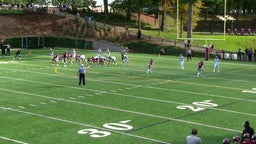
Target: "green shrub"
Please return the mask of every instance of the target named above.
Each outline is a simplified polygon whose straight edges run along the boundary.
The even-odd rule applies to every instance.
[[[11,9],[0,9],[0,15],[5,15],[9,16],[12,15],[21,16],[25,15],[25,12],[21,10]]]
[[[140,53],[157,54],[161,53],[161,49],[164,49],[165,51],[164,55],[174,55],[178,56],[180,54],[186,55],[186,51],[185,49],[173,46],[164,46],[150,43],[146,41],[140,41],[138,42],[133,42],[124,44],[125,47],[128,47],[131,52]],[[193,51],[192,49],[192,53],[193,57],[205,57],[205,53],[203,52]]]
[[[83,39],[75,39],[63,37],[44,37],[40,36],[36,37],[36,36],[34,37],[28,37],[28,48],[34,48],[51,47],[49,46],[58,47],[71,48],[88,49],[93,49],[93,45],[91,41],[87,41]],[[4,40],[7,42],[9,42],[12,48],[21,48],[22,46],[22,37],[14,37],[12,38],[8,38]],[[25,42],[26,37],[23,37],[23,45],[26,45]],[[40,37],[40,44],[38,47],[38,37]]]

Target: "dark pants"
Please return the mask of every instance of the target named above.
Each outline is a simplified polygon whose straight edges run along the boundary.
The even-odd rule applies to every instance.
[[[10,56],[10,49],[8,48],[6,52],[6,55],[9,56]]]
[[[5,48],[4,47],[0,50],[2,51],[2,55],[5,55]]]
[[[84,73],[80,73],[79,76],[79,84],[80,86],[82,81],[84,86],[85,84],[85,74]]]
[[[192,60],[191,55],[192,54],[187,54],[187,61],[190,60]]]

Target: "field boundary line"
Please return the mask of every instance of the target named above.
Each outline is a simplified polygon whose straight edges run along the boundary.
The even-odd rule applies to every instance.
[[[0,138],[5,140],[10,141],[21,144],[28,144],[28,143],[16,140],[9,138],[1,136],[0,137]]]
[[[241,131],[237,130],[226,128],[215,126],[204,124],[194,122],[190,121],[183,120],[174,118],[172,118],[161,116],[150,114],[139,112],[127,110],[116,108],[105,106],[93,104],[84,102],[69,100],[70,99],[65,99],[55,98],[47,96],[40,95],[38,94],[28,93],[17,91],[9,90],[0,88],[1,91],[6,91],[14,93],[24,94],[25,95],[29,95],[33,96],[40,97],[44,98],[57,100],[65,102],[78,104],[85,105],[89,106],[94,107],[105,109],[108,109],[118,111],[129,113],[145,116],[156,118],[158,118],[166,120],[176,121],[178,122],[192,124],[206,127],[211,128],[223,130],[234,132],[239,132]]]

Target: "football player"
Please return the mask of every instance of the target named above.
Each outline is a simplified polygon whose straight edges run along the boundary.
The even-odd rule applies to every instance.
[[[18,49],[15,54],[14,59],[14,60],[18,57],[20,60],[21,58],[21,49]]]
[[[54,67],[55,63],[57,67],[58,65],[59,59],[59,55],[57,54],[53,56],[52,60],[52,64]]]
[[[214,73],[217,69],[218,72],[220,72],[219,64],[219,60],[218,56],[215,56],[214,61],[214,67],[213,71]]]
[[[67,60],[68,56],[67,52],[65,51],[62,56],[62,60],[63,60],[64,67],[66,67]]]
[[[180,69],[184,69],[184,58],[182,54],[181,53],[179,57],[180,63]]]
[[[151,58],[148,63],[148,71],[147,69],[146,73],[152,73],[152,69],[153,65],[154,62],[152,58]]]
[[[197,77],[201,77],[202,75],[204,65],[203,61],[200,61],[198,64],[198,70]]]

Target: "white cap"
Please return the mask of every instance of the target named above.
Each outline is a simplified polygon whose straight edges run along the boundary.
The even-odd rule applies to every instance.
[[[81,64],[81,67],[84,67],[84,64]]]

